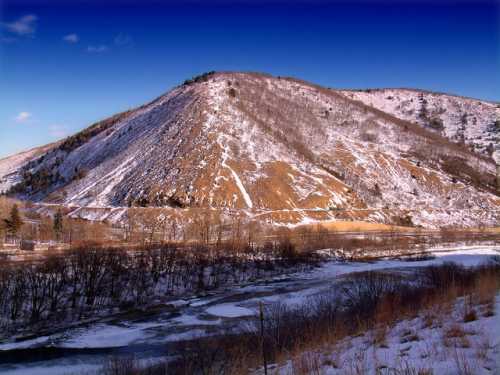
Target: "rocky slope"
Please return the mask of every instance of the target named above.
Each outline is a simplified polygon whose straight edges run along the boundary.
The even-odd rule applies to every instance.
[[[117,207],[144,206],[167,207],[175,213],[208,208],[240,210],[249,216],[286,223],[306,222],[314,220],[355,218],[372,221],[420,224],[426,226],[496,224],[499,218],[500,200],[495,181],[495,165],[487,149],[498,145],[495,120],[499,116],[496,104],[444,95],[425,94],[427,116],[440,116],[442,127],[436,129],[421,118],[421,92],[402,90],[359,92],[330,90],[294,79],[247,73],[217,73],[203,76],[176,88],[152,102],[137,109],[116,115],[27,158],[12,157],[0,160],[0,189],[24,199],[79,207],[80,212],[99,211],[116,212]]]

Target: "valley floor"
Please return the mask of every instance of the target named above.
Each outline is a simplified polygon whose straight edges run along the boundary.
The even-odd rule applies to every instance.
[[[307,303],[308,299],[335,289],[334,285],[350,274],[374,270],[388,270],[410,276],[419,267],[453,262],[467,266],[475,266],[486,262],[491,256],[500,254],[500,246],[461,246],[450,249],[432,249],[432,257],[426,260],[409,261],[400,259],[387,259],[364,263],[328,261],[311,271],[289,274],[234,287],[228,287],[190,298],[173,300],[163,306],[135,315],[116,317],[50,334],[42,337],[34,337],[20,341],[8,341],[0,344],[0,374],[67,374],[98,370],[109,356],[132,356],[145,363],[160,360],[169,354],[169,346],[174,342],[206,336],[236,332],[248,325],[258,312],[259,302],[268,305],[277,302],[288,305],[299,305]],[[401,323],[387,333],[387,348],[370,347],[370,334],[356,338],[342,356],[342,362],[348,362],[351,357],[356,361],[361,349],[365,363],[373,363],[372,359],[377,357],[379,366],[396,366],[398,358],[403,366],[406,360],[418,357],[426,347],[430,355],[440,356],[440,351],[432,351],[433,342],[441,337],[439,331],[419,330],[419,342],[401,343],[405,326],[413,330],[421,324],[421,320]],[[498,318],[498,313],[494,318],[482,319],[463,328],[468,332],[477,331],[484,326],[485,332],[494,333]],[[486,335],[467,333],[471,340],[487,340]],[[443,328],[453,323],[454,319],[451,315]],[[286,374],[292,363],[281,368]],[[337,373],[331,365],[328,373]]]

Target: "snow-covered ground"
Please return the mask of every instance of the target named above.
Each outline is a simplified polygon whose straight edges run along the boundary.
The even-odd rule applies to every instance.
[[[406,89],[377,89],[360,91],[350,90],[343,91],[344,95],[359,101],[397,117],[417,123],[422,126],[432,128],[429,124],[432,119],[439,119],[438,127],[434,126],[434,130],[457,142],[462,141],[480,151],[485,153],[489,144],[498,145],[499,139],[498,131],[494,125],[500,114],[500,107],[498,103],[483,101],[451,95],[446,95],[418,90]]]
[[[500,293],[496,299],[493,316],[485,305],[476,306],[477,320],[464,323],[464,301],[460,298],[445,316],[434,310],[428,310],[415,319],[404,320],[389,328],[380,327],[355,337],[348,337],[323,352],[307,352],[281,366],[271,366],[275,370],[274,374],[287,375],[296,373],[294,369],[305,366],[320,369],[313,373],[324,375],[351,374],[427,374],[430,370],[432,374],[449,375],[466,374],[483,375],[499,374],[500,366]]]
[[[414,268],[447,262],[454,262],[467,266],[475,266],[487,261],[491,256],[500,254],[500,246],[464,246],[450,250],[436,249],[432,252],[436,258],[422,261],[408,261],[388,259],[370,263],[344,263],[329,261],[312,271],[280,276],[269,280],[259,281],[236,287],[222,289],[206,295],[172,301],[160,312],[143,317],[96,323],[67,330],[47,336],[34,338],[20,342],[5,342],[0,344],[0,374],[22,374],[35,373],[66,374],[96,368],[111,354],[134,353],[138,359],[152,359],[165,355],[165,349],[170,342],[225,332],[236,329],[258,312],[259,303],[269,304],[278,301],[290,305],[306,303],[309,297],[329,291],[345,275],[369,270],[396,269],[411,272]],[[30,361],[30,351],[35,348],[49,348],[57,353],[53,359]],[[15,349],[24,349],[25,355],[22,360],[9,360],[9,354]]]

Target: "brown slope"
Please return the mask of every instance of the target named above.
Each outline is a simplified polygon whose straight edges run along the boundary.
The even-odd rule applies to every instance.
[[[495,220],[494,213],[500,203],[493,186],[494,165],[490,160],[417,125],[347,97],[342,93],[290,78],[283,79],[259,74],[217,73],[197,82],[181,86],[145,106],[126,114],[75,148],[51,153],[31,173],[48,169],[50,176],[62,176],[64,181],[51,181],[34,192],[31,187],[19,190],[26,198],[92,207],[141,205],[180,208],[209,208],[245,210],[264,218],[292,221],[340,217],[390,222],[393,217],[413,210],[416,222],[424,224],[438,220],[472,223],[478,216],[477,210],[488,211],[487,220]],[[75,171],[87,170],[86,175],[74,179]],[[439,217],[434,210],[448,211]]]

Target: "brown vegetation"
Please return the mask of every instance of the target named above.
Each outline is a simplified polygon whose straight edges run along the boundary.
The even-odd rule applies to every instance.
[[[177,359],[144,369],[137,367],[134,372],[122,371],[118,375],[139,374],[243,374],[262,367],[263,362],[276,363],[292,359],[293,374],[319,373],[323,362],[319,353],[328,348],[332,348],[343,338],[388,325],[404,319],[412,318],[425,311],[444,311],[460,296],[481,294],[485,279],[492,283],[493,297],[500,286],[500,264],[492,263],[475,269],[469,269],[453,264],[428,267],[422,270],[411,284],[393,275],[372,272],[351,275],[341,286],[341,295],[336,294],[320,296],[297,308],[291,308],[278,303],[267,308],[264,313],[264,328],[261,335],[258,320],[247,332],[194,340],[177,344]],[[445,332],[444,343],[451,345],[468,345],[466,334],[461,327],[451,325]],[[409,331],[401,338],[409,342],[419,340],[417,332]],[[455,363],[462,369],[468,366],[466,360],[457,357]],[[408,367],[404,373],[412,374],[417,372]],[[363,362],[361,356],[356,368],[361,369]],[[262,353],[261,344],[266,349]],[[106,375],[112,372],[103,371]]]
[[[202,244],[186,245],[169,244],[126,248],[104,248],[98,245],[88,244],[66,251],[60,255],[51,255],[36,262],[24,263],[8,263],[0,265],[0,324],[5,335],[28,329],[41,329],[55,322],[68,322],[97,316],[103,312],[117,307],[123,310],[134,308],[145,308],[155,300],[182,293],[186,294],[207,290],[279,273],[285,270],[302,270],[316,265],[319,259],[314,253],[297,252],[291,243],[285,241],[258,247],[233,248],[226,244],[217,247]]]

